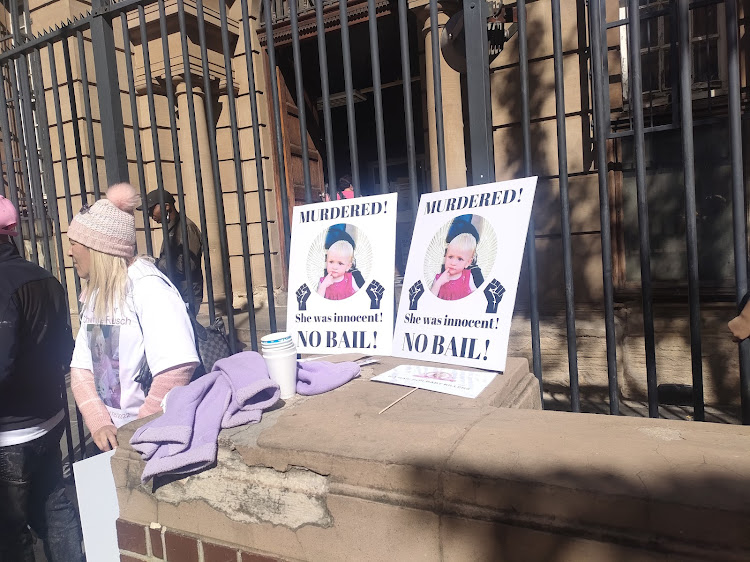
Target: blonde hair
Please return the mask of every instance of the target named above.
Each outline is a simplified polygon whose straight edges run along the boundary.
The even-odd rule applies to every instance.
[[[90,253],[90,271],[83,298],[86,307],[95,320],[102,322],[107,317],[113,315],[116,308],[122,305],[126,297],[128,281],[128,260],[124,258],[89,249]]]
[[[328,255],[328,252],[332,251],[337,252],[349,259],[351,261],[353,257],[354,250],[352,246],[348,241],[344,240],[338,240],[331,245],[328,250],[326,256]]]
[[[460,233],[447,244],[446,248],[453,247],[462,252],[471,251],[473,257],[476,252],[477,242],[474,236],[468,233]]]

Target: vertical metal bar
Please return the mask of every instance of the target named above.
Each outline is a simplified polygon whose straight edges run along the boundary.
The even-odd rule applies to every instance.
[[[31,190],[27,195],[30,199],[27,203],[27,209],[34,209],[35,220],[31,220],[35,232],[37,219],[41,223],[42,251],[44,259],[44,266],[49,272],[53,270],[51,262],[51,251],[49,239],[49,232],[42,190],[42,180],[40,171],[39,148],[35,127],[33,111],[30,78],[26,55],[18,57],[18,76],[20,84],[21,98],[18,105],[22,106],[23,111],[22,118],[22,132],[26,140],[28,164],[29,182]]]
[[[42,214],[46,219],[47,214],[44,208],[45,200],[49,206],[49,187],[53,186],[53,198],[55,205],[53,210],[50,206],[53,220],[59,220],[59,216],[55,219],[56,214],[58,210],[56,205],[57,201],[50,134],[47,116],[47,109],[45,101],[44,81],[42,74],[40,48],[32,51],[29,56],[32,83],[35,100],[42,100],[41,104],[37,103],[40,126],[35,127],[41,155],[40,160],[41,186],[42,195],[41,200]],[[49,237],[49,229],[45,220],[43,227],[43,233],[45,228]],[[56,237],[59,233],[59,228],[53,225]],[[28,3],[25,3],[25,8],[28,12]],[[62,258],[58,252],[58,261]]]
[[[57,201],[57,189],[53,171],[51,169],[45,175],[45,185],[40,186],[40,194],[44,189],[47,202],[53,222],[54,236],[56,244],[57,262],[60,281],[65,293],[66,303],[69,309],[67,282],[65,274],[64,254]],[[49,126],[44,85],[42,74],[39,71],[36,86],[37,111],[39,118],[39,127],[47,133],[47,139],[49,139]],[[47,146],[42,148],[48,153],[48,160],[50,168],[52,167],[52,160],[51,147],[47,141]],[[49,238],[48,228],[43,229],[47,238]],[[49,249],[49,241],[47,241],[48,251],[51,256]],[[50,272],[52,269],[52,264],[50,258]],[[46,226],[46,216],[43,220]]]
[[[591,43],[591,67],[594,103],[594,121],[595,149],[599,183],[600,215],[602,252],[603,286],[605,314],[605,332],[608,375],[609,403],[610,414],[619,416],[619,397],[616,356],[616,338],[614,318],[614,294],[612,274],[612,250],[608,182],[607,150],[606,145],[610,122],[609,114],[606,110],[608,93],[608,75],[602,42],[601,24],[602,18],[601,0],[592,0],[589,5],[590,12],[589,16]]]
[[[139,190],[143,204],[142,207],[142,217],[144,226],[146,247],[148,255],[153,255],[153,244],[151,230],[147,205],[145,204],[147,195],[145,174],[143,160],[137,98],[135,90],[131,48],[130,49],[129,31],[126,12],[122,12],[120,16],[122,28],[129,95],[133,128],[136,161],[138,173]]]
[[[375,0],[368,0],[368,26],[369,30],[372,73],[375,114],[376,135],[378,158],[378,164],[380,179],[380,193],[388,193],[389,189],[386,160],[386,154],[382,100],[380,65],[377,19]]]
[[[640,31],[639,0],[628,0],[630,63],[630,79],[633,86],[633,96],[631,102],[634,119],[634,154],[635,158],[640,256],[641,282],[648,393],[649,416],[653,418],[659,417],[655,355],[655,341],[651,277],[650,250],[650,234],[648,212],[648,199],[645,170],[644,122],[642,92],[642,73],[640,51]]]
[[[211,262],[207,229],[207,221],[205,207],[202,170],[200,159],[200,154],[197,135],[197,126],[195,117],[192,78],[191,72],[185,72],[183,77],[185,82],[193,155],[194,169],[196,177],[196,183],[203,255],[205,270],[205,279],[208,298],[209,316],[212,325],[215,320],[215,304],[213,292],[213,283]],[[178,0],[177,3],[183,64],[185,68],[189,68],[190,62],[188,51],[187,37],[188,31],[185,19],[184,0]]]
[[[696,215],[697,211],[695,185],[694,150],[692,106],[692,91],[690,61],[689,15],[689,0],[678,0],[679,67],[681,124],[685,191],[687,263],[688,267],[688,285],[691,349],[694,419],[703,422],[705,418],[704,408],[702,363],[701,350],[701,318],[699,288],[699,269]]]
[[[9,109],[5,86],[5,82],[0,72],[0,130],[5,150],[7,177],[10,199],[16,209],[20,210],[18,195],[18,188],[17,181],[10,129],[8,111]],[[14,238],[17,247],[22,256],[25,256],[25,246],[19,236]],[[10,80],[13,79],[9,69]]]
[[[68,168],[67,149],[65,141],[60,102],[59,90],[55,56],[54,49],[54,45],[50,42],[48,49],[50,64],[50,75],[58,136],[58,143],[60,147],[62,175],[68,225],[72,221],[73,215],[70,184]],[[80,295],[81,291],[80,280],[75,269],[73,271],[76,290],[76,295]],[[64,253],[60,258],[64,265]],[[80,311],[80,302],[76,303]]]
[[[248,236],[244,187],[240,146],[236,115],[235,97],[232,78],[233,72],[231,61],[233,53],[230,48],[227,24],[226,0],[219,0],[222,45],[224,54],[224,65],[227,78],[227,97],[233,150],[236,187],[238,200],[245,283],[248,301],[248,316],[252,349],[258,351],[256,322],[254,312],[252,277]],[[292,0],[293,4],[297,0]]]
[[[268,223],[262,150],[260,138],[260,126],[259,122],[253,53],[249,20],[248,0],[241,0],[243,33],[248,81],[254,148],[259,210],[261,225],[261,233],[263,250],[270,329],[272,333],[277,331],[273,277],[270,252],[270,242],[268,232]]]
[[[580,412],[580,401],[578,371],[575,315],[574,283],[573,274],[568,174],[566,124],[564,89],[563,56],[560,0],[551,0],[553,32],[553,47],[556,105],[556,115],[559,173],[559,184],[561,211],[561,234],[563,254],[567,344],[569,368],[569,376],[571,396],[571,408],[573,412]]]
[[[83,205],[87,203],[87,195],[80,139],[80,134],[77,111],[68,38],[64,37],[61,41],[65,66],[68,97],[71,113],[71,121],[74,137],[80,193]],[[58,135],[62,146],[64,146],[61,115],[54,53],[50,51],[51,69],[55,70],[52,77],[53,91],[57,100],[56,109],[56,116],[58,123]],[[76,404],[76,414],[79,442],[81,454],[80,460],[85,459],[86,451],[85,427],[81,412]],[[66,210],[69,225],[73,218],[73,213],[70,186],[64,182],[66,193]],[[81,294],[80,278],[74,269],[74,278],[77,294]],[[67,156],[66,154],[64,166],[66,170],[63,177],[67,177]],[[76,298],[79,314],[81,309],[81,302]]]
[[[161,223],[163,238],[163,245],[167,262],[168,277],[172,278],[174,271],[174,258],[171,254],[171,249],[169,243],[168,223],[166,218],[163,174],[157,125],[156,121],[157,117],[155,106],[147,31],[146,26],[144,7],[139,4],[138,9],[142,51],[143,55],[150,123],[157,187],[159,194],[159,202],[162,219]]]
[[[298,114],[300,133],[300,140],[302,152],[302,161],[305,195],[305,199],[306,203],[312,203],[312,193],[309,160],[308,135],[307,129],[305,100],[300,48],[300,41],[298,25],[297,0],[290,0],[288,4],[290,9],[294,74],[295,74],[295,81],[296,101]]]
[[[45,175],[47,179],[47,201],[53,220],[55,235],[59,280],[63,289],[67,308],[70,310],[70,302],[68,296],[68,289],[60,220],[58,206],[57,189],[54,177],[54,172],[50,169],[49,173]],[[43,78],[41,68],[37,75],[36,85],[38,89],[36,96],[39,115],[39,126],[45,131],[49,132],[49,125],[46,107],[46,97]],[[68,453],[68,462],[72,468],[74,457],[74,450],[66,384],[64,382],[61,386],[61,392],[64,404],[65,430],[66,442]],[[64,144],[60,142],[61,158],[61,164],[65,167]],[[49,167],[52,168],[52,157],[51,146],[47,145]],[[48,52],[53,56],[52,44],[50,42]],[[51,74],[56,80],[56,72]],[[37,58],[40,53],[36,51]],[[59,107],[59,99],[56,106]],[[60,124],[58,120],[58,131]],[[50,189],[52,194],[50,198]]]
[[[737,0],[725,0],[727,47],[730,141],[732,168],[732,193],[736,296],[738,306],[748,290],[747,269],[747,252],[745,206],[743,175],[740,86]],[[739,343],[741,412],[743,424],[750,425],[750,339],[746,339]]]
[[[27,144],[25,140],[23,121],[20,109],[22,101],[19,96],[17,80],[19,80],[19,76],[13,58],[9,62],[9,66],[11,78],[10,83],[14,112],[14,116],[17,128],[17,138],[19,154],[19,162],[23,188],[23,192],[26,198],[25,203],[31,248],[31,256],[33,261],[39,265],[39,259],[37,247],[35,220],[35,216],[33,206],[33,197],[31,191],[29,177],[29,169]],[[20,216],[21,210],[20,205],[18,209]],[[29,98],[25,99],[30,102]]]
[[[439,41],[440,29],[438,19],[438,11],[437,0],[430,0],[429,13],[430,11],[430,24],[431,48],[433,72],[433,86],[435,106],[436,141],[437,147],[439,182],[439,187],[441,191],[447,189],[447,183],[444,134],[443,108],[441,74],[441,63],[442,57],[439,46]]]
[[[494,146],[492,140],[492,111],[490,94],[489,51],[487,33],[488,3],[483,1],[464,0],[464,33],[466,44],[466,54],[467,74],[466,79],[468,94],[469,131],[470,135],[472,181],[475,185],[494,181]]]
[[[531,151],[529,92],[528,48],[527,43],[527,25],[526,4],[525,0],[518,0],[517,5],[520,77],[521,85],[521,117],[523,152],[523,168],[524,176],[531,176]],[[530,217],[526,245],[526,251],[529,274],[529,287],[530,323],[532,346],[532,361],[534,374],[539,380],[540,391],[543,399],[543,377],[542,370],[539,317],[535,230],[535,223],[533,213]]]
[[[187,287],[188,306],[193,315],[197,315],[197,310],[201,303],[196,303],[193,292],[190,250],[188,242],[187,219],[184,195],[182,167],[175,111],[168,111],[172,144],[177,193],[180,210],[180,233],[182,238],[183,270]],[[172,108],[176,107],[171,69],[171,62],[164,0],[158,0],[159,20],[165,75],[165,82],[168,107]],[[164,192],[160,188],[160,201],[164,196]],[[228,83],[230,88],[232,83],[230,74]],[[174,257],[176,270],[178,257]],[[165,238],[165,248],[169,239]],[[166,215],[162,215],[163,221]]]
[[[328,175],[328,194],[331,200],[336,200],[336,186],[335,157],[333,141],[328,70],[327,51],[325,35],[325,26],[323,16],[323,2],[317,1],[315,5],[318,53],[321,83],[321,95],[323,103],[323,114],[326,146]]]
[[[361,194],[356,127],[356,117],[353,98],[353,84],[351,62],[351,52],[347,6],[347,0],[338,0],[339,6],[339,13],[341,29],[341,35],[346,101],[348,134],[349,138],[350,160],[351,173],[355,196],[360,196]]]
[[[216,122],[214,116],[211,78],[208,60],[204,12],[202,0],[196,0],[196,5],[199,41],[201,52],[203,83],[205,101],[206,119],[210,136],[208,144],[210,151],[212,172],[214,181],[214,193],[216,198],[218,226],[220,234],[227,232],[223,197],[216,142]],[[233,354],[236,350],[237,337],[236,339],[234,316],[231,303],[232,293],[232,286],[229,253],[226,236],[220,235],[218,240],[222,259],[223,280],[227,302],[227,324],[230,348]],[[231,87],[231,82],[227,85]]]
[[[64,428],[66,439],[66,444],[68,453],[67,462],[68,466],[67,470],[71,470],[75,459],[75,449],[73,442],[71,419],[68,398],[67,387],[67,383],[63,382],[61,388],[62,400],[65,405],[63,409],[64,413]]]
[[[83,100],[87,133],[89,144],[89,155],[91,160],[92,180],[95,199],[99,199],[101,196],[98,172],[98,166],[92,118],[88,77],[83,32],[79,30],[77,35],[81,73]]]
[[[73,131],[79,182],[79,188],[82,201],[84,205],[88,203],[88,199],[83,162],[80,133],[79,122],[72,70],[70,52],[68,38],[64,37],[61,42],[62,43],[68,93],[68,98],[70,106],[72,126]]]
[[[289,215],[289,204],[287,191],[283,139],[281,124],[281,115],[275,50],[273,34],[273,25],[271,19],[270,0],[263,0],[265,25],[266,31],[269,72],[271,84],[271,91],[275,130],[275,136],[278,159],[278,173],[281,205],[282,209],[280,211],[283,230],[285,254],[284,259],[287,266],[289,262],[289,250],[291,234]]]
[[[398,0],[398,17],[402,75],[405,119],[407,153],[408,173],[410,189],[410,202],[413,215],[416,219],[419,201],[419,197],[416,173],[416,162],[411,80],[411,67],[408,28],[408,19],[407,0]]]
[[[129,181],[128,161],[125,140],[116,54],[115,48],[112,15],[96,15],[97,11],[107,7],[110,0],[92,0],[93,17],[91,23],[91,33],[99,108],[106,176],[108,185]],[[123,39],[127,42],[127,34]]]

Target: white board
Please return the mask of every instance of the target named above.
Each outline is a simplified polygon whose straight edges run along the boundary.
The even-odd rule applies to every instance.
[[[294,207],[290,253],[287,331],[292,334],[299,353],[338,354],[362,351],[370,355],[389,355],[391,351],[393,325],[395,232],[397,213],[397,193],[298,206]],[[329,249],[334,242],[340,243]]]
[[[118,562],[120,558],[115,521],[119,518],[119,506],[110,461],[116,451],[112,450],[72,464],[73,468],[85,548],[87,560],[99,562]]]
[[[537,181],[537,177],[532,177],[422,195],[414,230],[394,332],[393,355],[427,361],[461,365],[497,371],[504,371],[510,329],[530,215]]]
[[[399,365],[393,369],[371,378],[370,381],[382,382],[423,389],[472,399],[477,398],[495,377],[497,373],[480,371],[468,371],[431,366]]]

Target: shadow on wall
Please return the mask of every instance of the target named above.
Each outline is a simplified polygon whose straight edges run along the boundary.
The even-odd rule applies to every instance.
[[[693,477],[689,464],[683,465],[683,471],[671,469],[664,463],[658,467],[634,463],[628,472],[615,472],[587,467],[585,459],[580,458],[581,469],[524,469],[521,464],[507,471],[508,461],[499,461],[500,468],[488,468],[483,477],[476,477],[477,466],[436,467],[434,459],[424,459],[420,464],[426,468],[413,471],[413,489],[423,488],[425,483],[437,479],[438,488],[428,500],[433,506],[426,512],[419,512],[423,526],[437,525],[442,554],[444,560],[513,561],[542,560],[552,562],[595,560],[630,562],[634,561],[748,559],[750,555],[750,541],[745,531],[750,521],[745,494],[737,491],[749,489],[747,479],[726,469],[713,476]],[[506,458],[515,456],[497,447],[498,454]]]

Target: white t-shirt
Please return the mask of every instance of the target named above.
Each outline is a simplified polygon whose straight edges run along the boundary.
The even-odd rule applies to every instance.
[[[138,259],[128,269],[128,288],[124,307],[115,309],[113,316],[95,322],[86,307],[81,313],[81,322],[70,367],[92,370],[97,391],[108,410],[115,426],[119,427],[137,418],[138,410],[146,399],[140,384],[134,380],[138,376],[144,352],[151,372],[155,376],[164,371],[182,364],[200,362],[195,347],[193,328],[184,303],[178,291],[167,278],[148,260]]]

